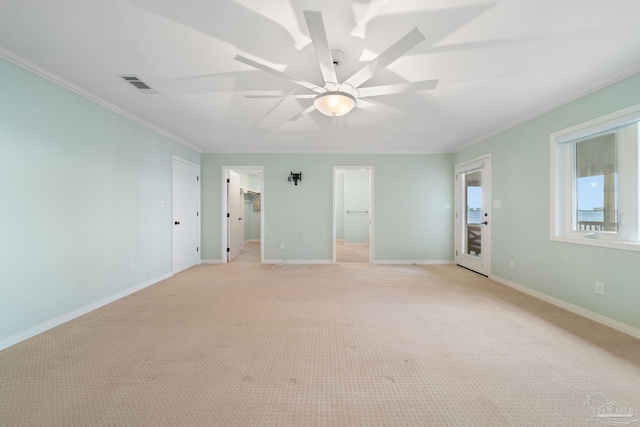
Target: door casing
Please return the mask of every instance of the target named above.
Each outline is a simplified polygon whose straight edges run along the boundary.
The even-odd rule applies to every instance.
[[[369,171],[369,213],[370,217],[369,226],[369,262],[374,263],[374,226],[374,166],[333,166],[333,207],[332,205],[333,218],[332,251],[333,249],[332,264],[336,264],[336,243],[337,231],[336,227],[337,221],[336,211],[337,203],[336,199],[337,195],[336,187],[337,183],[336,175],[338,171],[361,170]]]
[[[455,199],[454,262],[459,265],[487,276],[491,275],[491,255],[492,225],[493,221],[492,212],[491,185],[491,153],[463,163],[455,165]],[[482,220],[488,223],[481,226],[481,256],[473,256],[465,254],[465,241],[467,230],[465,225],[466,217],[466,209],[463,174],[481,170],[482,192],[481,208]]]
[[[221,258],[220,263],[227,263],[227,252],[228,234],[227,215],[228,211],[227,200],[227,180],[230,170],[240,171],[247,170],[259,170],[261,177],[261,190],[260,230],[260,257],[262,264],[264,261],[264,236],[265,224],[264,215],[266,203],[264,176],[264,166],[238,165],[224,165],[221,169]]]

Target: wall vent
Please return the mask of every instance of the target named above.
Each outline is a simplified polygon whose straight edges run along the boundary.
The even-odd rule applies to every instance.
[[[138,89],[139,92],[149,94],[157,94],[158,92],[153,89],[145,83],[138,77],[134,75],[133,76],[129,75],[130,76],[119,76],[123,79]]]

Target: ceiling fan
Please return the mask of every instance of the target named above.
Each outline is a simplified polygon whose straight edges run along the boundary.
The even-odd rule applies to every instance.
[[[314,99],[312,105],[288,120],[294,121],[316,110],[326,115],[335,117],[347,114],[354,108],[366,108],[374,104],[365,99],[378,96],[435,89],[439,80],[432,80],[368,87],[360,87],[379,71],[385,68],[426,39],[424,35],[416,28],[411,31],[350,77],[341,83],[337,81],[335,66],[339,64],[342,52],[330,49],[321,12],[315,11],[304,11],[304,16],[319,63],[324,82],[322,87],[297,77],[292,76],[260,62],[238,55],[234,59],[245,64],[292,82],[316,93],[311,94],[293,95],[288,97]],[[285,97],[276,95],[246,95],[250,98],[264,98]]]

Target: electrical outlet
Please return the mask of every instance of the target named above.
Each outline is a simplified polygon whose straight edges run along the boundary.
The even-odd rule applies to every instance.
[[[514,269],[515,267],[515,262],[512,258],[509,262],[509,264],[510,268]]]
[[[131,262],[130,265],[130,271],[135,271],[136,268],[135,263],[136,262]]]
[[[595,293],[600,295],[604,295],[605,293],[605,287],[604,283],[600,282],[595,282]]]
[[[284,243],[280,243],[280,250],[284,250],[285,249],[285,245]]]

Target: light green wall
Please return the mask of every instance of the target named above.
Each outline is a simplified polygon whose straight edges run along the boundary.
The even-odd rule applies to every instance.
[[[171,167],[173,154],[199,164],[200,155],[86,99],[32,74],[4,60],[0,61],[0,182],[3,206],[0,224],[0,342],[34,327],[122,292],[171,272],[171,210],[160,206],[161,200],[171,200]],[[136,262],[136,271],[129,271],[129,264]]]
[[[640,103],[640,75],[635,75],[472,146],[456,154],[455,164],[488,153],[492,153],[492,199],[502,201],[502,209],[493,209],[492,250],[492,273],[503,278],[635,327],[640,327],[640,252],[601,248],[549,241],[550,179],[550,137],[551,133],[632,105]],[[596,280],[605,283],[605,296],[595,295],[594,288]],[[515,259],[516,269],[509,269],[509,259]]]
[[[266,259],[291,259],[321,261],[332,261],[332,228],[333,166],[374,166],[374,240],[373,252],[375,261],[429,261],[452,260],[453,223],[451,209],[445,209],[445,203],[453,203],[453,155],[367,155],[267,154],[235,155],[229,154],[203,154],[202,159],[202,259],[221,260],[221,166],[245,165],[264,166],[264,196],[261,207],[265,210],[264,250]],[[303,173],[303,180],[296,186],[286,180],[291,171]],[[284,253],[278,249],[280,243],[286,244]]]

